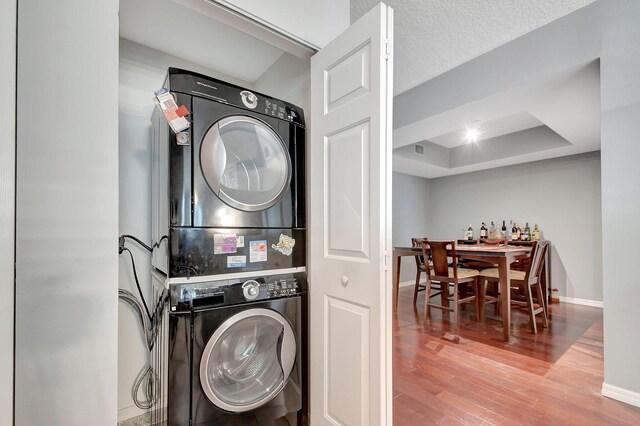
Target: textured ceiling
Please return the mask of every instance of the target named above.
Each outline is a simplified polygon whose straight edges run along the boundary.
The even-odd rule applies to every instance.
[[[395,23],[394,30],[394,93],[399,94],[415,86],[535,29],[593,2],[595,0],[385,0],[386,5],[393,6]],[[351,22],[355,21],[374,6],[380,0],[351,0]]]

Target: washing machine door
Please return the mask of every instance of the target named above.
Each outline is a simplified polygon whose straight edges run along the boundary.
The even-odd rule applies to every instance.
[[[220,120],[208,129],[203,138],[200,151],[200,164],[205,180],[212,191],[224,202],[234,208],[245,211],[258,211],[267,209],[280,201],[287,190],[291,180],[292,171],[291,160],[285,144],[276,132],[267,124],[257,119],[241,115],[235,115]]]
[[[234,413],[245,412],[259,407],[269,402],[283,389],[293,368],[296,356],[296,341],[294,333],[288,321],[277,312],[259,308],[254,308],[239,313],[229,318],[217,329],[208,342],[202,356],[200,366],[200,379],[204,392],[210,401],[219,408]]]

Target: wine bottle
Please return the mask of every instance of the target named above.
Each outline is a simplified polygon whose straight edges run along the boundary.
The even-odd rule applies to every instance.
[[[500,238],[506,238],[507,234],[507,229],[505,224],[505,220],[503,220],[502,226],[501,230],[502,232],[500,236]]]
[[[495,225],[493,221],[491,221],[491,224],[489,228],[489,238],[491,239],[495,239],[496,235],[496,229]]]
[[[467,240],[473,240],[473,229],[471,224],[470,224],[467,230]]]
[[[517,240],[517,226],[515,222],[514,222],[512,226],[511,233],[511,241],[513,241]]]
[[[483,221],[480,230],[480,238],[487,238],[487,230],[486,225]]]
[[[533,234],[534,238],[532,238],[536,241],[539,241],[540,239],[540,231],[537,224],[535,224]]]
[[[527,221],[524,230],[522,239],[525,241],[530,241],[531,239],[531,233],[528,223]]]

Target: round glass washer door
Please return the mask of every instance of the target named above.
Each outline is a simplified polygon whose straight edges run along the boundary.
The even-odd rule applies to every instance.
[[[229,412],[239,413],[251,410],[266,404],[283,389],[292,371],[296,356],[296,345],[295,336],[289,322],[281,315],[274,311],[256,308],[243,311],[227,319],[215,332],[209,340],[202,355],[200,366],[200,379],[203,390],[208,399],[218,407]]]
[[[285,144],[276,132],[265,123],[252,117],[237,115],[218,120],[205,134],[200,148],[200,163],[202,172],[209,187],[222,201],[234,208],[245,211],[260,211],[273,206],[282,199],[291,181],[291,161]]]

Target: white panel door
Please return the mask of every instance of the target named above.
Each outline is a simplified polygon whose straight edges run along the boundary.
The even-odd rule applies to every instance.
[[[391,284],[388,258],[391,250],[391,140],[392,60],[390,56],[392,42],[393,10],[381,3],[311,59],[311,135],[309,159],[310,184],[309,247],[310,333],[310,363],[311,425],[376,425],[391,424]]]

